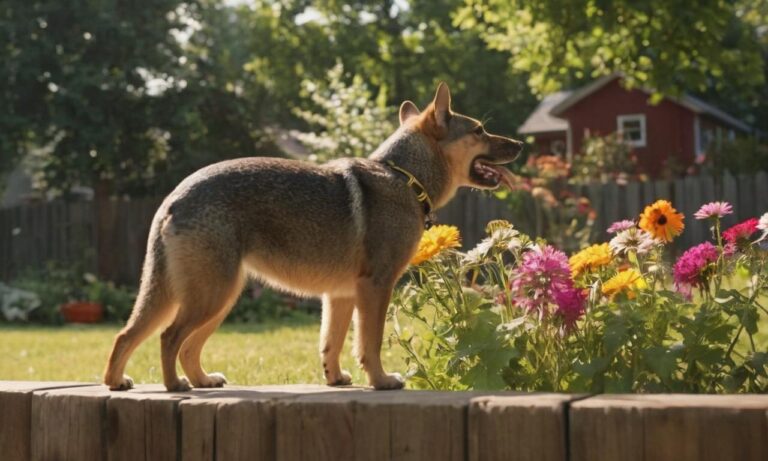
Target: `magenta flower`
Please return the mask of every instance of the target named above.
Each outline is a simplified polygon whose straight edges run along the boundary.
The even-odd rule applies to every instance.
[[[694,215],[695,218],[701,220],[712,218],[716,218],[718,219],[733,213],[732,205],[727,202],[711,202],[701,206],[701,207]]]
[[[607,233],[613,234],[622,231],[626,230],[630,228],[635,227],[635,222],[630,220],[622,220],[613,223],[607,230]]]
[[[567,328],[571,328],[584,311],[585,297],[581,292],[574,287],[567,256],[562,252],[550,246],[539,247],[535,246],[523,256],[521,263],[513,275],[510,287],[514,303],[529,312],[537,312],[540,319],[546,317],[552,308],[557,316],[561,317]]]
[[[578,319],[582,317],[585,312],[586,296],[583,290],[570,286],[554,290],[553,295],[557,308],[554,315],[561,317],[564,325],[568,330],[572,329]]]
[[[703,287],[707,282],[709,265],[718,260],[718,250],[711,242],[706,242],[690,248],[679,257],[673,268],[673,273],[676,289],[688,298],[692,297],[691,296],[692,287]]]
[[[751,218],[743,222],[735,225],[723,232],[723,238],[730,243],[738,246],[747,243],[749,238],[758,230],[758,219],[754,218]]]

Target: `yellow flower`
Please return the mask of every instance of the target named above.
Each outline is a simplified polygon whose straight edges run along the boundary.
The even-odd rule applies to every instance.
[[[644,230],[650,233],[655,237],[666,242],[671,242],[673,238],[680,234],[684,228],[683,220],[684,215],[673,208],[670,202],[665,200],[658,200],[653,204],[646,207],[644,211],[640,216],[639,227]]]
[[[641,274],[635,269],[628,269],[620,272],[603,284],[602,289],[602,293],[608,297],[613,298],[617,294],[621,292],[626,292],[629,299],[634,299],[637,291],[647,288],[647,285]]]
[[[610,263],[612,259],[610,248],[608,243],[596,244],[586,248],[575,254],[568,260],[574,277],[577,277],[582,274],[606,265]]]
[[[456,248],[461,246],[459,229],[454,226],[444,225],[438,225],[432,227],[424,232],[421,238],[417,251],[411,260],[411,264],[415,265],[430,259],[444,250],[450,248]]]

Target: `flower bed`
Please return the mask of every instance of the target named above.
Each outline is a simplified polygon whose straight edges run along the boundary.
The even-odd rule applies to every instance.
[[[768,390],[768,345],[761,335],[761,316],[768,314],[768,213],[722,231],[719,219],[733,211],[731,205],[721,202],[706,204],[693,217],[711,222],[712,240],[690,248],[673,261],[665,251],[668,243],[684,231],[684,218],[669,201],[660,200],[646,208],[637,220],[618,221],[607,230],[615,236],[609,242],[591,245],[569,256],[542,240],[534,240],[518,231],[507,221],[492,221],[487,227],[488,238],[467,253],[458,252],[459,232],[452,226],[436,226],[425,233],[408,275],[394,295],[394,340],[406,351],[411,383],[421,388],[546,390],[576,392],[763,392]]]

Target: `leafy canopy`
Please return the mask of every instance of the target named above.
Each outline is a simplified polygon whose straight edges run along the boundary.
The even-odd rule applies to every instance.
[[[477,30],[490,47],[510,53],[512,66],[518,71],[530,73],[529,84],[537,94],[548,94],[564,85],[616,72],[624,73],[628,85],[645,85],[667,94],[676,95],[683,91],[705,91],[712,86],[719,87],[729,80],[738,82],[745,91],[752,91],[764,84],[763,65],[758,38],[759,18],[765,18],[766,0],[740,1],[710,0],[698,2],[683,0],[618,1],[576,0],[469,0],[456,12],[455,23],[465,29]]]

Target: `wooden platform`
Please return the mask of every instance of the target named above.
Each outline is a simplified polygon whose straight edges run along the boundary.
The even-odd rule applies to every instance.
[[[82,383],[32,382],[0,382],[0,459],[7,460],[292,460],[556,460],[560,461],[623,460],[768,460],[768,396],[586,395],[402,391],[376,392],[359,388],[336,389],[311,385],[240,387],[166,394],[160,385],[141,386],[129,392],[110,392],[104,386]]]

